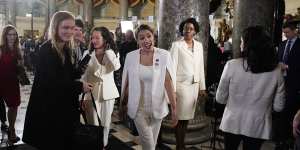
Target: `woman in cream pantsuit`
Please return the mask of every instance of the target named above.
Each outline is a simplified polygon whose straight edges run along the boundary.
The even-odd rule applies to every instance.
[[[116,86],[114,80],[113,72],[119,69],[120,65],[118,53],[116,51],[116,47],[108,29],[104,27],[97,27],[92,30],[92,33],[90,47],[91,51],[93,51],[91,55],[91,59],[84,74],[82,78],[83,80],[93,84],[93,88],[92,93],[95,99],[96,103],[97,110],[100,117],[101,123],[104,128],[103,134],[104,132],[103,143],[105,147],[108,142],[108,137],[110,128],[111,118],[115,101],[115,98],[120,97]],[[86,111],[88,123],[98,125],[97,115],[92,105],[90,94],[85,94],[84,109]]]
[[[199,32],[199,26],[194,18],[189,18],[181,23],[179,29],[181,34],[185,37],[178,41],[173,42],[172,46],[170,50],[172,57],[174,61],[176,72],[176,91],[177,107],[177,111],[178,123],[176,129],[176,149],[181,150],[185,147],[184,143],[186,128],[187,130],[188,120],[194,119],[194,114],[196,107],[198,96],[205,96],[205,78],[204,71],[203,48],[202,43],[197,41],[192,37]]]
[[[279,112],[283,109],[285,102],[285,91],[283,74],[278,63],[276,51],[272,44],[272,39],[262,27],[258,26],[253,26],[245,29],[242,35],[241,50],[241,58],[233,59],[227,62],[224,68],[219,85],[217,90],[216,97],[217,102],[221,103],[226,105],[220,126],[220,128],[224,133],[224,140],[225,150],[237,150],[242,140],[243,146],[243,150],[259,150],[264,141],[271,139],[272,133],[272,110]]]
[[[121,99],[122,111],[124,114],[128,106],[128,115],[133,119],[138,131],[142,147],[143,150],[155,150],[157,139],[161,125],[162,120],[168,113],[168,101],[171,105],[171,116],[175,127],[177,122],[176,115],[175,87],[173,86],[175,83],[175,74],[171,57],[168,51],[154,47],[154,37],[153,30],[147,25],[140,25],[136,32],[137,38],[140,48],[127,54],[124,67],[122,79],[122,93]],[[169,102],[167,99],[168,96]]]

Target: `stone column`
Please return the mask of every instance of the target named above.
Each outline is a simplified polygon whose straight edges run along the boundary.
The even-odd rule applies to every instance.
[[[241,35],[244,29],[250,26],[259,25],[260,25],[266,28],[270,33],[270,36],[273,30],[274,10],[275,0],[255,0],[251,1],[247,0],[235,0],[234,7],[234,15],[233,46],[233,55],[236,59],[240,54],[240,43]]]
[[[17,16],[16,11],[16,0],[9,0],[8,3],[8,15],[7,13],[8,17],[8,23],[13,25],[16,26],[16,14]]]
[[[88,27],[94,26],[93,25],[93,20],[92,13],[93,5],[92,0],[84,0],[84,11],[83,15],[84,13],[83,17],[85,22]]]
[[[209,0],[160,0],[159,7],[158,30],[159,31],[158,38],[158,47],[169,50],[172,42],[179,38],[179,26],[182,21],[190,17],[194,17],[199,22],[200,28],[200,33],[196,35],[196,39],[203,43],[205,53],[204,54],[206,57],[207,48],[208,44],[209,26]],[[198,101],[197,108],[195,114],[195,118],[189,121],[188,130],[186,135],[185,144],[197,144],[206,141],[209,137],[209,123],[210,123],[209,119],[205,116],[203,106],[203,98],[200,97]],[[174,134],[175,130],[171,128],[171,121],[168,116],[162,123],[162,134],[161,138],[162,142],[174,144],[176,142]]]
[[[46,21],[45,22],[47,26],[50,22],[52,16],[56,11],[56,0],[47,0],[47,10]]]
[[[120,16],[121,20],[127,20],[128,18],[128,4],[129,6],[128,0],[119,0],[120,4]]]

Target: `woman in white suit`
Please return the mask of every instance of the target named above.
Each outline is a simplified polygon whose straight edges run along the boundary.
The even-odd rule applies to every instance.
[[[140,25],[136,32],[137,39],[140,49],[131,52],[127,54],[124,67],[122,81],[121,104],[122,112],[127,111],[128,115],[133,119],[138,131],[142,147],[143,150],[155,150],[157,139],[161,125],[162,120],[168,113],[168,101],[171,105],[171,117],[175,126],[177,122],[176,115],[175,86],[174,88],[175,75],[172,60],[169,52],[165,50],[156,48],[154,46],[154,37],[153,30],[147,25]]]
[[[115,101],[115,98],[120,97],[116,86],[114,80],[113,72],[120,68],[119,55],[116,49],[116,47],[108,29],[104,27],[95,27],[92,31],[90,47],[90,51],[93,51],[91,55],[91,59],[84,74],[82,78],[83,80],[93,84],[93,88],[92,93],[95,99],[98,113],[101,123],[104,128],[103,135],[104,133],[103,142],[104,146],[106,146],[108,142],[108,137],[110,128],[111,118]],[[88,123],[98,125],[97,116],[92,104],[91,98],[89,93],[86,93],[84,100],[84,109],[86,112]]]
[[[243,150],[259,150],[264,140],[271,139],[272,119],[271,110],[280,111],[283,109],[285,100],[284,93],[284,82],[283,75],[278,65],[278,61],[276,56],[276,52],[272,44],[272,41],[270,37],[262,27],[258,26],[248,28],[243,32],[241,46],[241,58],[234,59],[227,62],[226,64],[217,90],[216,97],[217,102],[221,103],[226,105],[220,126],[220,129],[225,132],[225,150],[237,150],[241,141],[243,141]]]
[[[204,63],[203,56],[203,47],[201,42],[194,40],[194,36],[199,32],[199,26],[197,22],[194,18],[188,18],[187,20],[183,21],[180,25],[179,29],[183,39],[173,42],[170,50],[172,57],[174,61],[176,72],[176,89],[177,107],[177,111],[178,123],[176,129],[176,149],[181,150],[185,148],[184,142],[186,129],[187,129],[188,121],[194,118],[194,117],[198,96],[206,96],[205,87]]]

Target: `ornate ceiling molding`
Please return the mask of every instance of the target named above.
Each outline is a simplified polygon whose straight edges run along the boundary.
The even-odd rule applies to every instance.
[[[132,7],[133,7],[140,3],[144,3],[144,0],[128,0],[129,6]],[[120,4],[119,0],[111,0],[112,3],[117,5],[121,5]]]
[[[68,0],[54,0],[56,1],[56,5],[60,5],[66,2]]]
[[[156,6],[155,5],[156,0],[148,0],[148,1],[152,6]]]

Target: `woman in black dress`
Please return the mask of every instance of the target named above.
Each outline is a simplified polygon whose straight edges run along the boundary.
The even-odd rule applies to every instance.
[[[23,141],[28,144],[42,150],[70,150],[71,139],[74,123],[79,121],[78,100],[78,95],[82,92],[86,92],[92,89],[91,84],[77,80],[81,77],[74,68],[74,61],[72,55],[72,42],[75,24],[74,16],[70,13],[65,11],[61,11],[54,14],[51,20],[49,31],[49,40],[42,45],[38,53],[37,60],[36,73],[29,102],[24,126]]]

